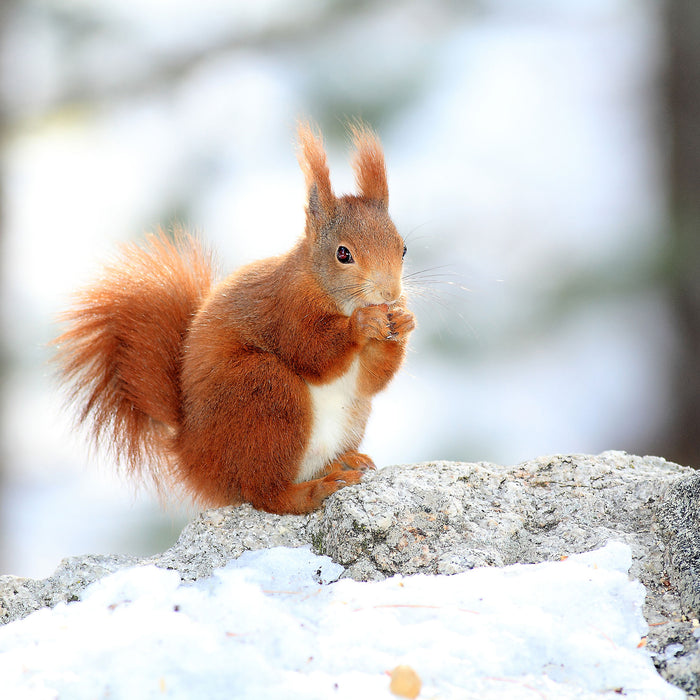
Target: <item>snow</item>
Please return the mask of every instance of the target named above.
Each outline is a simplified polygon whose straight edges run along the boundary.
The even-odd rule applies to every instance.
[[[280,548],[247,553],[206,579],[189,585],[181,582],[178,573],[147,566],[125,569],[90,586],[79,601],[39,611],[0,630],[0,673],[4,698],[42,700],[53,698],[276,698],[391,698],[388,672],[400,664],[411,666],[422,679],[421,698],[599,698],[601,693],[637,698],[682,698],[685,694],[661,680],[641,643],[647,628],[641,612],[645,588],[627,576],[632,557],[628,545],[612,542],[599,550],[552,563],[476,569],[453,576],[397,576],[378,583],[337,580],[344,569],[307,549]]]

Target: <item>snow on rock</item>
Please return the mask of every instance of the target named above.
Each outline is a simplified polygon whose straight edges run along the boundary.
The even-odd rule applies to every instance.
[[[177,572],[144,565],[121,570],[85,588],[80,601],[40,610],[0,629],[0,675],[4,697],[31,700],[99,698],[291,698],[391,698],[388,672],[401,663],[412,667],[422,679],[421,698],[537,698],[600,698],[601,693],[634,698],[683,698],[685,693],[661,680],[641,643],[648,628],[641,612],[645,587],[627,577],[632,558],[629,546],[613,541],[603,548],[558,562],[479,568],[451,576],[418,574],[371,582],[338,579],[344,569],[326,557],[313,555],[309,548],[276,548],[246,553],[209,577],[183,584]]]

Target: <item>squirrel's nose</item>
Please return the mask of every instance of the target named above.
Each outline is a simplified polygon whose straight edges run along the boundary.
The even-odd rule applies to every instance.
[[[399,300],[402,294],[402,287],[401,280],[388,273],[374,275],[371,280],[373,284],[373,295],[376,300],[382,300],[378,303],[385,303],[392,304]]]

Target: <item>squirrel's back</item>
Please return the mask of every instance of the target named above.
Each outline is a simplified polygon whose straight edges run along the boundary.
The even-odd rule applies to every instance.
[[[70,398],[82,407],[78,421],[89,426],[94,442],[106,445],[130,470],[138,471],[146,462],[151,465],[150,473],[157,481],[167,451],[162,448],[180,421],[181,404],[180,378],[183,342],[193,316],[211,289],[213,274],[211,257],[193,236],[176,230],[171,238],[160,231],[138,245],[130,243],[123,246],[119,256],[104,267],[97,281],[77,294],[73,307],[61,317],[68,327],[54,342],[62,378],[73,388]]]

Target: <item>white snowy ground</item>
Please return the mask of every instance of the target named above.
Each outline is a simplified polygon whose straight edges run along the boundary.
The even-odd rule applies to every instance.
[[[181,584],[177,573],[148,566],[123,570],[89,587],[78,602],[38,612],[0,630],[0,696],[9,700],[40,699],[241,698],[266,699],[391,698],[388,671],[401,663],[413,667],[423,681],[420,698],[600,698],[602,694],[639,698],[684,698],[684,693],[662,681],[640,642],[648,629],[641,613],[644,586],[627,578],[631,557],[628,546],[612,542],[603,549],[555,563],[479,569],[448,577],[418,575],[371,583],[336,580],[342,569],[326,558],[313,555],[308,549],[275,549],[248,553],[207,579],[188,586]]]

